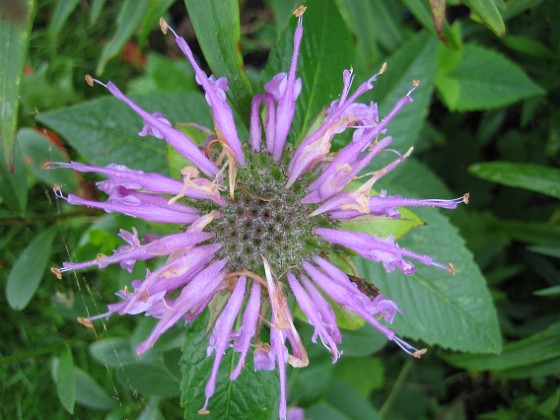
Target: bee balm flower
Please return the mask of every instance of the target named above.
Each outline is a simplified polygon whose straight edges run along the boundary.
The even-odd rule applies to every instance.
[[[139,135],[150,135],[165,141],[193,164],[181,172],[180,180],[128,168],[117,164],[99,167],[78,163],[52,163],[49,167],[66,167],[81,172],[95,172],[107,177],[97,185],[108,197],[105,202],[94,201],[56,191],[57,195],[71,204],[92,207],[150,221],[175,225],[176,232],[165,236],[140,238],[136,230],[119,232],[125,243],[109,256],[100,256],[91,262],[65,262],[60,272],[117,264],[131,272],[136,262],[162,256],[167,258],[157,269],[118,293],[120,301],[109,305],[106,313],[80,320],[86,324],[116,314],[143,314],[159,319],[157,325],[136,350],[139,355],[150,349],[162,334],[177,323],[192,322],[204,311],[217,293],[230,296],[212,327],[207,353],[216,355],[205,390],[206,402],[200,412],[208,412],[215,389],[217,373],[226,349],[233,348],[239,355],[231,380],[242,374],[247,354],[252,348],[255,370],[278,369],[280,382],[279,417],[286,418],[286,366],[301,368],[309,364],[306,349],[297,331],[287,295],[291,294],[314,330],[313,343],[318,339],[332,355],[333,364],[342,355],[338,347],[342,339],[330,301],[346,308],[372,325],[411,355],[418,356],[423,353],[402,340],[387,326],[400,311],[397,304],[353,274],[347,274],[329,260],[329,255],[344,255],[351,251],[383,265],[388,272],[397,269],[407,274],[414,273],[414,260],[452,272],[452,266],[436,262],[431,257],[400,248],[391,237],[380,237],[344,230],[342,222],[364,216],[399,217],[398,206],[427,206],[454,208],[468,196],[452,200],[415,200],[386,194],[371,195],[372,185],[380,178],[400,164],[410,152],[400,155],[385,167],[366,175],[366,181],[353,191],[347,188],[376,156],[388,148],[392,139],[386,134],[387,124],[399,110],[412,100],[411,94],[417,84],[398,102],[387,116],[379,118],[376,104],[357,103],[362,94],[372,89],[378,75],[372,76],[351,93],[353,70],[344,70],[342,94],[328,106],[324,122],[295,148],[287,142],[302,82],[297,76],[297,61],[303,33],[302,15],[306,8],[300,7],[294,13],[298,18],[291,64],[288,73],[280,73],[265,84],[265,92],[252,98],[249,141],[240,140],[226,96],[228,80],[207,75],[198,65],[187,43],[162,20],[162,31],[170,33],[191,64],[211,110],[215,133],[200,148],[161,113],[150,114],[132,101],[111,82],[104,83],[87,75],[88,84],[102,86],[137,113],[144,123]],[[352,141],[335,154],[330,151],[333,137],[348,129],[353,130]]]

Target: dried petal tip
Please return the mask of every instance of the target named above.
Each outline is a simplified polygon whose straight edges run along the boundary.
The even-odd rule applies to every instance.
[[[304,14],[308,7],[301,5],[293,11],[293,14],[294,16],[299,18],[300,17]]]
[[[452,263],[449,263],[448,266],[448,271],[453,275],[457,274],[456,273],[455,269]]]
[[[465,193],[463,196],[462,200],[464,204],[469,204],[470,197],[470,193]]]
[[[163,17],[161,17],[159,21],[160,27],[161,30],[164,35],[168,35],[167,34],[169,27],[167,23]]]
[[[84,78],[86,83],[89,85],[87,86],[93,87],[95,82],[92,76],[88,74],[86,74]]]
[[[88,318],[78,317],[77,320],[79,323],[89,329],[94,329],[93,324]]]
[[[60,280],[62,279],[62,275],[60,269],[59,269],[55,267],[51,267],[50,269],[52,273],[56,276],[58,280]]]
[[[421,349],[420,349],[412,353],[412,356],[419,359],[422,356],[427,352],[427,349],[425,348]]]
[[[377,74],[380,75],[384,73],[385,71],[386,73],[387,68],[387,64],[388,63],[384,62],[381,67],[381,68]]]

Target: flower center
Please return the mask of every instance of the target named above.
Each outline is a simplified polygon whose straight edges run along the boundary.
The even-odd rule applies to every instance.
[[[219,209],[221,216],[207,227],[216,234],[216,241],[221,243],[220,258],[229,258],[228,266],[231,271],[248,270],[264,276],[262,256],[266,258],[274,272],[279,275],[290,269],[299,266],[304,258],[308,257],[311,252],[317,253],[318,240],[312,233],[314,228],[324,224],[321,217],[308,217],[313,210],[310,206],[302,204],[301,200],[305,194],[305,185],[300,183],[289,188],[285,187],[287,179],[285,162],[275,163],[271,156],[265,153],[247,153],[248,162],[245,167],[239,168],[235,190],[235,199]]]

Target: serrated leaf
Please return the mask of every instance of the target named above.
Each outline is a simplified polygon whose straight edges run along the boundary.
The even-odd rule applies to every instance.
[[[143,20],[144,16],[148,10],[151,2],[150,0],[125,0],[123,3],[116,21],[117,29],[115,33],[108,43],[105,44],[102,50],[96,70],[98,76],[102,74],[108,61],[118,55],[126,43],[131,37]]]
[[[312,0],[305,3],[309,10],[303,15],[304,31],[298,62],[298,68],[296,76],[302,78],[302,90],[296,104],[296,112],[292,125],[290,139],[298,143],[311,125],[319,112],[337,98],[342,89],[342,71],[351,67],[354,59],[354,48],[351,36],[336,6],[335,2],[331,1]],[[269,62],[264,74],[263,82],[267,82],[277,73],[289,71],[293,50],[293,39],[297,21],[296,17],[291,17],[288,25],[281,35],[276,48],[271,51]]]
[[[0,106],[0,140],[3,154],[2,159],[7,162],[9,168],[13,170],[15,140],[20,98],[20,88],[32,25],[35,1],[27,0],[21,4],[25,11],[25,17],[21,20],[4,18],[0,19],[0,61],[0,98],[2,98],[2,106]]]
[[[58,184],[63,188],[74,192],[76,185],[76,177],[69,171],[62,171],[46,170],[41,165],[46,162],[68,162],[68,157],[64,154],[46,137],[35,130],[28,128],[24,128],[19,131],[17,138],[18,147],[20,148],[22,157],[26,165],[36,178],[50,186]]]
[[[245,72],[239,44],[240,38],[239,4],[237,0],[185,0],[190,19],[197,35],[197,39],[208,63],[216,77],[224,77],[228,79],[229,89],[228,94],[234,107],[247,125],[249,119],[252,88]]]
[[[491,109],[501,107],[532,96],[542,95],[546,92],[528,77],[521,68],[504,56],[497,52],[486,48],[470,44],[465,46],[461,51],[455,54],[461,54],[461,59],[458,65],[449,71],[438,74],[436,80],[436,86],[440,95],[451,111],[466,111]]]
[[[410,90],[413,80],[420,80],[420,85],[412,94],[413,102],[405,106],[390,122],[387,129],[388,133],[394,140],[391,146],[404,151],[414,144],[423,126],[431,100],[433,89],[434,76],[436,67],[437,40],[425,31],[416,35],[404,44],[387,59],[387,71],[380,76],[372,94],[374,98],[379,104],[381,117],[386,116],[399,100]]]
[[[53,226],[37,235],[33,241],[23,250],[12,268],[8,277],[6,288],[6,294],[9,305],[14,309],[20,310],[26,307],[36,290],[43,276],[47,266],[51,252],[52,244],[56,234],[56,227]]]
[[[464,0],[467,6],[498,36],[504,36],[506,31],[504,23],[496,4],[495,0]]]
[[[113,163],[123,164],[131,168],[168,174],[165,142],[151,137],[142,138],[136,135],[142,127],[142,119],[116,98],[102,98],[79,105],[38,115],[38,120],[60,134],[89,162],[94,165],[104,166]],[[150,112],[160,112],[166,115],[172,123],[193,121],[205,125],[210,125],[211,121],[207,104],[202,95],[191,93],[155,93],[148,95],[132,95],[131,98],[140,106]]]
[[[397,316],[392,326],[397,333],[429,344],[466,352],[497,353],[501,350],[501,339],[494,306],[484,279],[458,232],[443,215],[433,209],[417,208],[417,213],[426,221],[427,225],[415,229],[399,242],[402,247],[424,255],[432,255],[436,261],[443,263],[453,262],[456,272],[455,277],[445,270],[423,266],[418,262],[414,263],[417,269],[416,274],[407,276],[399,272],[387,273],[381,266],[362,259],[358,260],[359,267],[363,276],[376,279],[376,285],[382,290],[384,295],[395,301],[405,313]]]
[[[461,354],[453,355],[444,355],[443,358],[452,365],[467,369],[478,371],[499,371],[507,369],[518,368],[548,361],[557,360],[560,356],[560,322],[556,322],[545,330],[528,338],[512,343],[505,345],[501,354],[496,356],[472,354],[466,355]]]
[[[210,414],[204,417],[211,419],[232,419],[245,418],[269,420],[277,406],[279,391],[279,383],[276,371],[254,371],[253,364],[252,351],[248,354],[244,369],[240,376],[234,381],[230,381],[229,377],[236,365],[238,354],[229,348],[222,360],[216,384],[215,394],[210,400],[208,406]],[[182,380],[181,385],[181,405],[185,408],[184,415],[186,419],[197,418],[197,411],[203,407],[205,401],[204,390],[210,375],[214,357],[206,357],[206,349],[208,345],[208,338],[205,331],[208,317],[204,315],[190,326],[185,338],[181,363]]]
[[[76,384],[74,370],[74,364],[70,347],[66,345],[61,355],[56,368],[56,388],[59,399],[66,410],[72,415],[74,411],[76,390]]]
[[[498,162],[486,162],[470,165],[468,169],[470,173],[483,179],[501,184],[525,189],[545,194],[553,197],[560,198],[560,170],[546,166],[526,163]]]
[[[76,388],[76,394],[75,399],[78,404],[95,409],[108,410],[116,407],[116,403],[94,379],[86,372],[76,367],[74,369]]]

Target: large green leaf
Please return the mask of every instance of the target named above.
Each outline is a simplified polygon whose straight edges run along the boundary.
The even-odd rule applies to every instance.
[[[428,224],[415,229],[399,242],[402,247],[424,255],[430,255],[442,263],[452,262],[456,271],[455,277],[443,270],[424,266],[419,262],[415,263],[417,270],[413,276],[407,276],[397,271],[387,274],[380,265],[360,260],[363,275],[373,280],[386,296],[394,300],[405,313],[397,316],[393,325],[397,333],[432,345],[436,344],[446,348],[468,352],[497,353],[501,350],[501,340],[494,306],[485,282],[471,255],[457,231],[443,215],[434,209],[419,208],[415,210]]]
[[[6,289],[6,294],[9,305],[13,308],[20,310],[26,307],[36,290],[44,274],[51,253],[52,243],[56,234],[56,228],[52,227],[38,234],[33,241],[23,250],[9,274]]]
[[[560,170],[553,168],[535,164],[502,162],[487,162],[474,164],[468,167],[470,173],[483,179],[514,187],[522,188],[542,193],[553,197],[560,198]]]
[[[379,265],[360,259],[361,274],[374,282],[386,296],[394,300],[406,312],[396,317],[393,327],[399,334],[443,347],[467,352],[498,353],[501,348],[501,340],[495,309],[485,281],[457,230],[440,211],[428,208],[413,208],[414,212],[427,223],[413,230],[398,242],[402,247],[418,253],[432,256],[441,263],[453,263],[456,271],[455,277],[446,271],[431,267],[426,267],[416,261],[417,273],[410,277],[396,271],[389,274]],[[392,172],[381,180],[379,188],[384,188],[391,194],[428,198],[448,198],[450,194],[441,182],[426,167],[410,158],[397,170]]]
[[[252,352],[249,352],[243,372],[235,381],[230,381],[229,376],[236,366],[238,354],[229,348],[222,360],[217,380],[215,393],[207,406],[211,413],[205,417],[209,419],[237,419],[246,418],[268,420],[273,417],[273,413],[277,406],[279,391],[279,383],[276,371],[254,371],[253,364]],[[207,316],[203,316],[198,321],[191,325],[186,334],[181,362],[182,381],[181,388],[181,403],[185,410],[185,419],[198,418],[197,413],[203,406],[205,401],[204,390],[210,374],[214,359],[214,355],[206,357],[206,349],[208,345],[208,337],[206,333]]]
[[[121,50],[139,26],[150,6],[150,0],[125,0],[122,4],[119,14],[116,19],[117,29],[110,41],[105,44],[102,50],[96,70],[97,75],[102,74],[108,61],[116,56]]]
[[[117,405],[116,401],[108,395],[104,389],[87,373],[77,367],[74,367],[75,380],[76,386],[76,392],[75,399],[78,404],[96,409],[105,409],[107,410],[113,408]]]
[[[112,163],[118,163],[137,169],[167,173],[166,142],[150,137],[143,138],[136,135],[142,127],[142,120],[124,104],[113,98],[103,98],[75,106],[38,115],[38,120],[60,134],[90,163],[96,165],[106,165]],[[150,112],[162,111],[173,123],[186,122],[195,122],[208,126],[211,122],[206,102],[200,94],[172,93],[159,93],[157,94],[132,96],[133,100]]]
[[[528,78],[521,68],[504,56],[497,52],[483,47],[471,44],[466,46],[458,52],[453,54],[460,54],[460,59],[455,67],[441,70],[436,79],[436,86],[440,95],[451,111],[467,111],[491,109],[501,107],[532,96],[541,95],[545,93],[543,89]],[[452,54],[447,50],[445,54]]]
[[[228,93],[235,108],[244,121],[248,123],[249,119],[252,90],[250,83],[244,70],[244,66],[239,44],[240,34],[239,6],[237,0],[185,0],[190,19],[197,35],[198,42],[209,65],[216,77],[227,77],[229,86]]]
[[[297,77],[302,77],[302,90],[297,102],[296,113],[292,124],[291,139],[299,142],[321,110],[330,104],[340,93],[342,89],[342,71],[351,67],[354,57],[353,53],[354,49],[352,38],[334,2],[330,1],[310,0],[305,3],[308,9],[303,16],[304,33],[298,61]],[[293,50],[293,40],[297,19],[292,17],[289,24],[281,35],[277,46],[271,53],[267,68],[264,73],[264,82],[268,81],[277,73],[289,71]]]
[[[423,126],[424,121],[427,115],[432,96],[434,79],[437,48],[437,39],[433,37],[427,32],[423,32],[412,38],[404,44],[389,57],[387,61],[388,67],[386,72],[380,76],[373,92],[373,97],[379,104],[381,117],[386,116],[395,105],[411,88],[413,80],[420,80],[420,85],[412,94],[413,102],[405,106],[389,124],[387,133],[393,137],[395,148],[404,151],[414,144]]]
[[[20,88],[30,34],[32,25],[34,4],[33,0],[23,1],[26,12],[23,21],[10,16],[0,17],[0,92],[1,103],[0,110],[0,143],[3,153],[3,158],[8,162],[10,169],[13,169],[15,139],[20,97]]]
[[[522,367],[526,368],[527,377],[532,376],[530,367],[545,362],[557,361],[560,357],[560,322],[556,322],[545,330],[530,337],[504,346],[503,352],[499,355],[455,354],[444,355],[443,358],[448,362],[455,366],[476,371],[482,371],[489,370],[498,372],[510,369],[518,369]]]
[[[496,0],[464,0],[468,7],[498,36],[504,36],[506,31],[504,23],[496,4]]]

